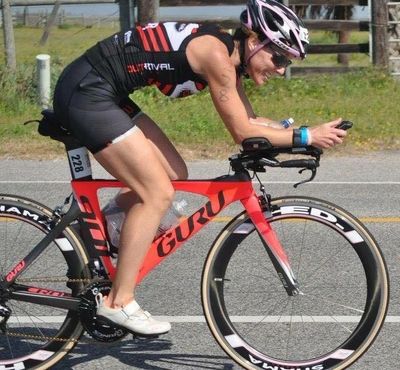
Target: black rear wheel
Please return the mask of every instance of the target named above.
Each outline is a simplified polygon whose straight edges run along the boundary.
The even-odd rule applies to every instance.
[[[383,324],[388,304],[389,285],[386,266],[379,247],[367,229],[350,214],[332,204],[309,198],[290,198],[274,199],[271,212],[264,213],[270,222],[286,252],[300,288],[300,295],[288,296],[251,221],[245,212],[234,219],[221,233],[212,246],[205,264],[202,281],[202,298],[205,317],[214,336],[229,356],[246,369],[267,368],[281,368],[317,370],[330,368],[344,369],[358,359],[371,345]]]
[[[0,368],[36,369],[47,369],[62,359],[76,344],[83,332],[77,311],[51,307],[20,300],[14,299],[12,293],[19,287],[38,294],[65,297],[69,296],[76,297],[84,285],[84,279],[88,279],[90,275],[87,265],[88,261],[86,253],[79,238],[71,228],[67,227],[48,247],[17,279],[8,291],[2,290],[0,300],[0,305],[6,309],[0,317],[3,324],[0,333]],[[0,271],[2,279],[8,279],[5,275],[18,265],[21,261],[32,249],[49,231],[51,227],[48,222],[51,216],[51,210],[44,206],[31,200],[14,196],[0,195]],[[4,315],[6,311],[12,313],[7,321]],[[67,283],[67,279],[78,281]]]

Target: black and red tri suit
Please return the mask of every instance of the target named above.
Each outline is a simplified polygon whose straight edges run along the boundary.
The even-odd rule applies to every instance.
[[[99,42],[67,67],[59,78],[54,95],[54,110],[62,125],[73,132],[88,149],[95,153],[134,127],[132,118],[140,113],[140,108],[129,98],[129,94],[145,86],[154,85],[164,94],[172,98],[183,97],[197,93],[207,87],[207,82],[191,70],[186,54],[186,47],[193,38],[205,35],[213,35],[226,45],[229,56],[234,51],[233,37],[216,25],[201,25],[194,23],[187,24],[174,22],[165,23],[154,23],[136,27],[116,34]]]

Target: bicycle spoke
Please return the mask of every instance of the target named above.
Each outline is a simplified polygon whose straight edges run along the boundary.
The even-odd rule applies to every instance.
[[[21,332],[21,334],[24,334],[25,330],[25,325],[23,325],[20,321],[18,315],[15,319],[16,323],[15,322],[16,328],[16,332]],[[24,347],[26,347],[28,352],[33,352],[34,350],[29,340],[24,340],[26,341],[21,341]],[[17,350],[22,350],[21,346],[20,348]],[[19,343],[20,347],[21,345],[21,343]],[[6,333],[7,337],[9,336]],[[12,306],[14,306],[13,304]]]
[[[25,313],[27,318],[29,319],[32,324],[43,337],[45,336],[42,331],[38,324],[38,323],[42,322],[40,323],[46,324],[46,322],[38,316],[29,312],[29,311],[20,306],[18,308],[21,312]],[[19,320],[19,315],[18,318]]]
[[[353,311],[358,313],[363,315],[364,311],[357,308],[346,305],[340,304],[338,303],[323,297],[324,296],[316,296],[310,293],[306,293],[305,296],[309,296],[318,298],[318,301],[322,300],[325,303],[339,307],[344,308],[347,310]]]
[[[344,254],[345,251],[343,250],[340,252],[333,253],[325,259],[326,260],[318,264],[318,269],[317,269],[311,273],[311,275],[305,277],[305,280],[308,281],[313,280],[313,277],[321,271],[323,267],[331,261],[332,261],[332,257],[335,257],[335,259],[338,259],[339,256]]]
[[[243,337],[246,337],[250,332],[254,331],[256,327],[265,322],[271,311],[268,311],[266,315],[251,326],[250,327],[250,328],[245,331],[243,331]],[[289,303],[289,299],[288,297],[276,302],[276,303],[274,307],[278,306],[284,302],[285,301],[287,301],[285,307],[284,305],[284,309]],[[283,315],[282,313],[277,320],[279,323]]]
[[[243,295],[257,295],[264,294],[265,292],[265,290],[254,291],[248,292],[250,291],[240,290],[232,290],[230,289],[226,291],[229,292],[230,295],[234,294]],[[282,295],[282,290],[268,290],[269,297],[273,296],[273,297]]]
[[[290,315],[289,329],[287,337],[286,346],[286,353],[285,357],[288,358],[289,356],[290,338],[291,340],[292,334],[292,323],[293,314]],[[290,304],[291,308],[289,311],[289,312],[293,312],[293,301],[291,301]]]
[[[299,260],[298,259],[297,267],[295,271],[295,276],[298,277],[302,262],[303,252],[304,247],[305,243],[304,242],[305,236],[305,232],[307,224],[308,223],[304,222],[303,231],[301,235],[302,235],[302,239],[300,243],[298,244],[301,246]]]
[[[348,327],[338,321],[333,317],[332,317],[338,324],[340,326],[344,329],[350,334],[352,333],[352,330]]]

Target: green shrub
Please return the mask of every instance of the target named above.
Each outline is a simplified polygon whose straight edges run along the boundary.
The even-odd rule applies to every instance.
[[[5,66],[0,66],[0,89],[2,93],[0,96],[0,106],[3,113],[10,114],[14,113],[18,114],[23,112],[26,108],[28,106],[34,102],[36,85],[35,81],[33,68],[30,66],[21,65],[15,73],[11,73]]]

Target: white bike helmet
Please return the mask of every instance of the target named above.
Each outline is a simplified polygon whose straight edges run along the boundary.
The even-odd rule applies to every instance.
[[[247,5],[247,9],[241,15],[241,22],[243,26],[255,32],[259,37],[262,42],[262,47],[271,41],[274,44],[280,49],[288,53],[294,57],[304,59],[306,55],[306,49],[309,42],[308,31],[301,19],[290,9],[279,2],[274,0],[248,0]]]

